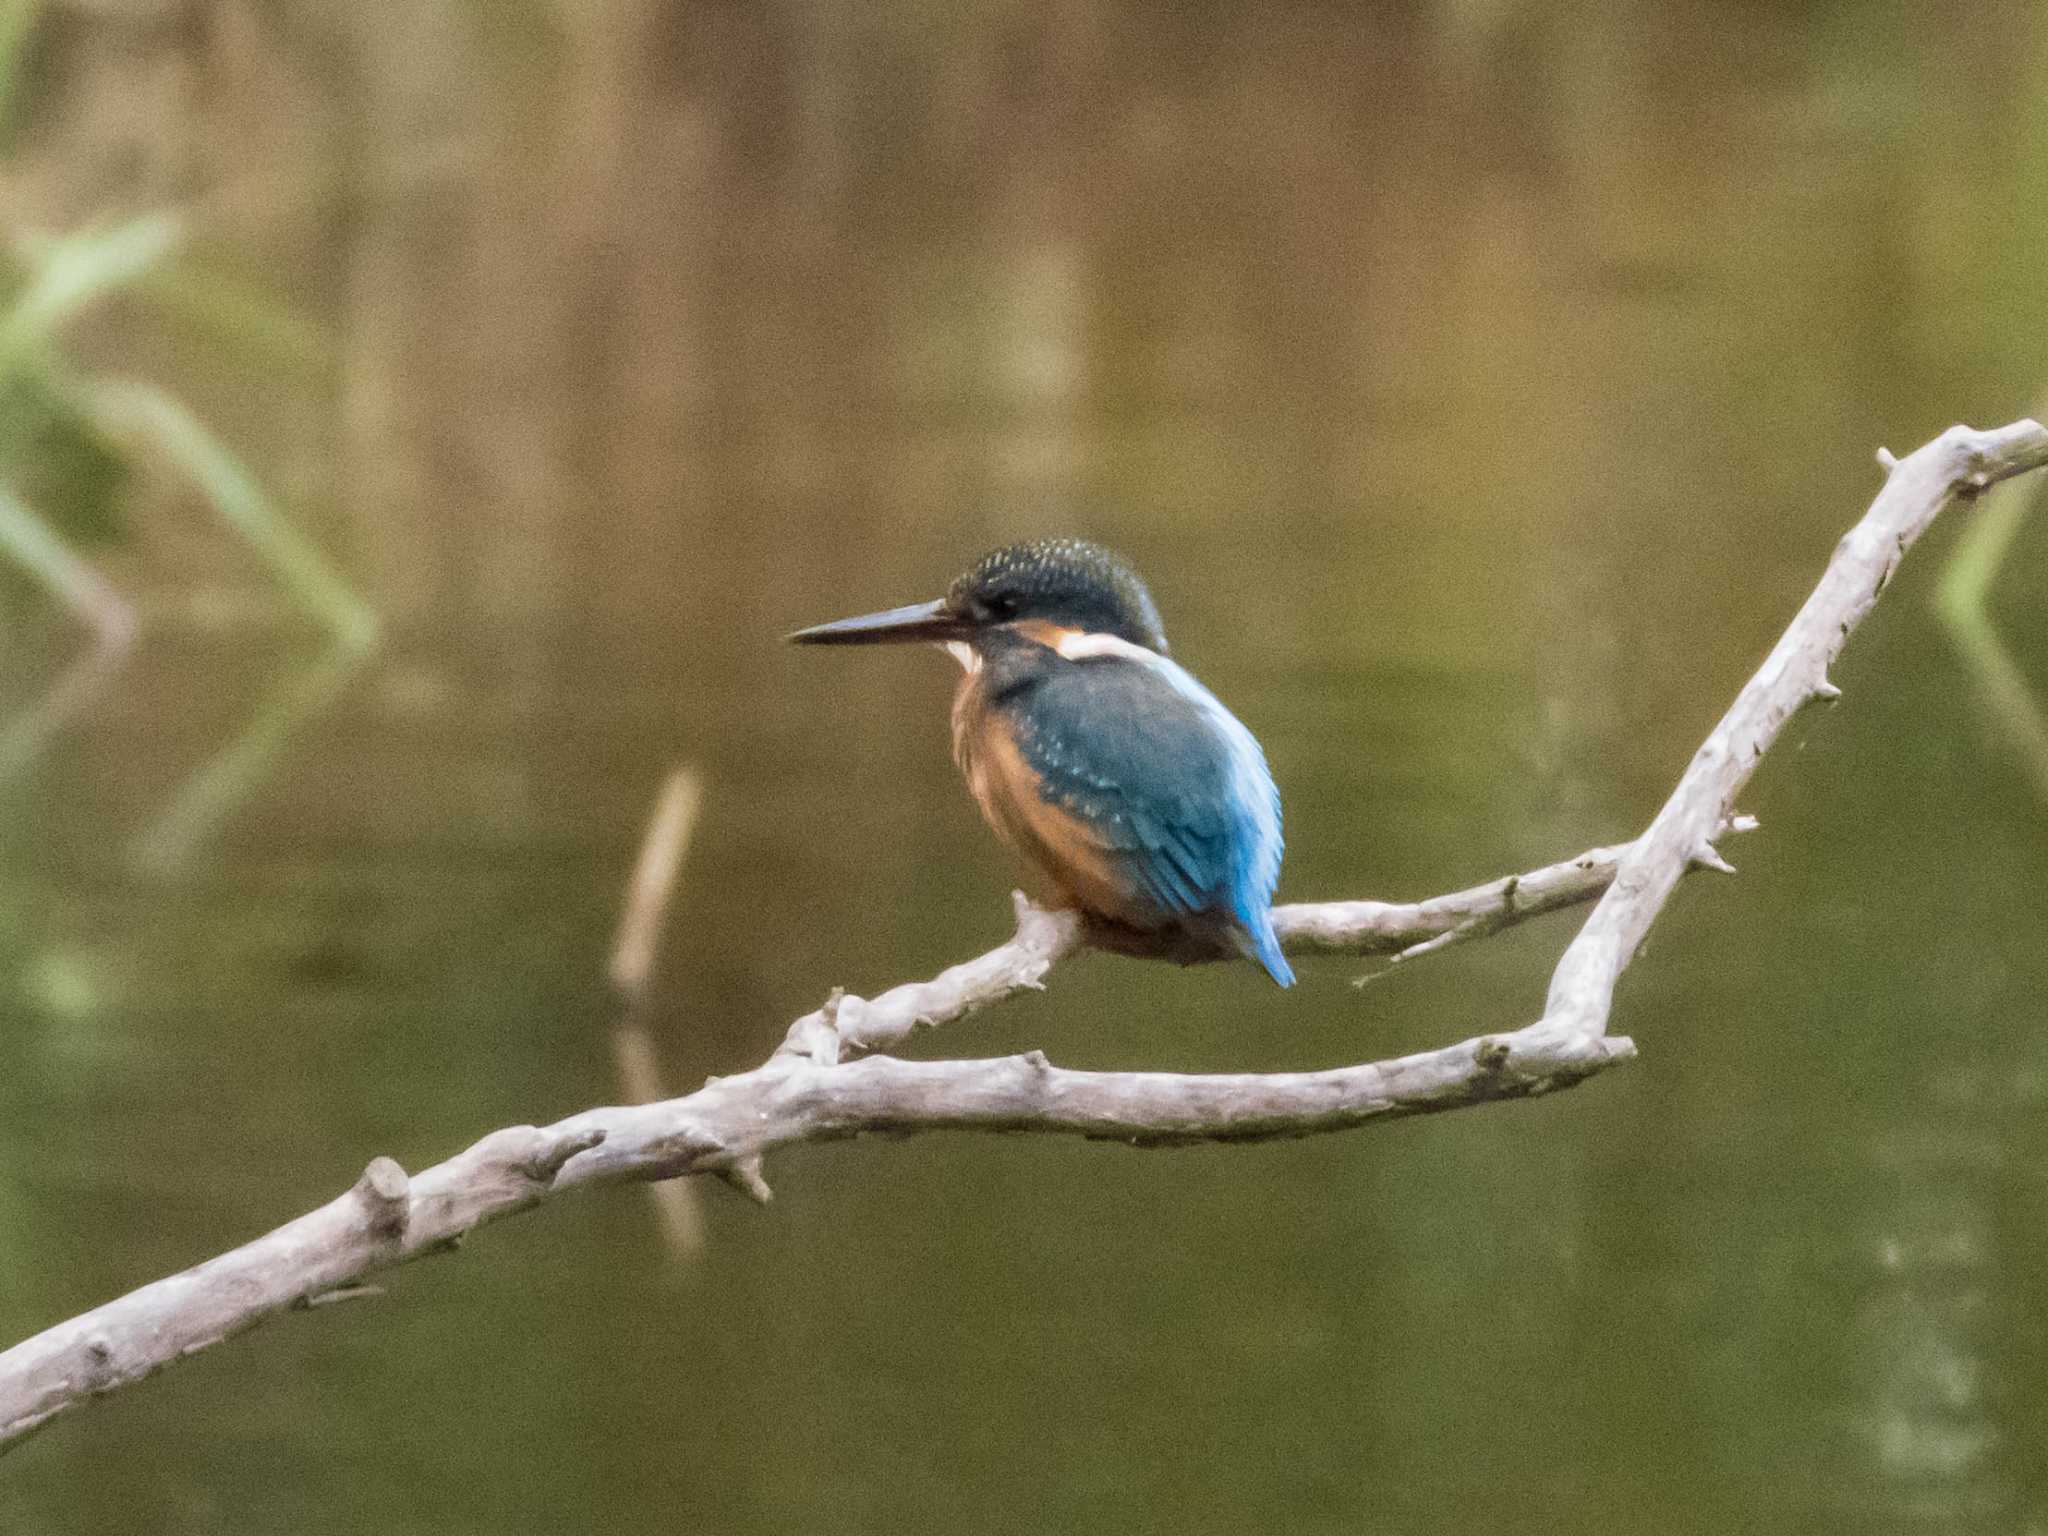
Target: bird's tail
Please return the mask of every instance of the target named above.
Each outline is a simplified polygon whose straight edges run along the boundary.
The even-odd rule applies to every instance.
[[[1295,976],[1281,949],[1271,921],[1270,909],[1262,904],[1251,911],[1242,913],[1241,944],[1247,956],[1261,965],[1278,985],[1285,988],[1293,984]]]

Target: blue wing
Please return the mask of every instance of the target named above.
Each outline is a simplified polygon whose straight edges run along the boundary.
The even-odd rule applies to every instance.
[[[1008,734],[1038,782],[1040,796],[1098,848],[1128,891],[1164,921],[1207,915],[1219,916],[1279,984],[1294,979],[1272,931],[1269,908],[1283,853],[1279,799],[1262,753],[1247,729],[1193,677],[1166,658],[1110,655],[1056,665],[1039,674],[1029,692],[1029,707],[1003,711]]]

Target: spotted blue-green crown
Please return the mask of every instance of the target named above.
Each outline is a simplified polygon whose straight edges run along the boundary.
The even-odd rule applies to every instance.
[[[990,553],[951,585],[945,606],[981,625],[1039,618],[1088,633],[1111,635],[1164,655],[1168,648],[1158,610],[1141,579],[1118,555],[1095,543],[1074,538],[1057,538],[1009,546]]]

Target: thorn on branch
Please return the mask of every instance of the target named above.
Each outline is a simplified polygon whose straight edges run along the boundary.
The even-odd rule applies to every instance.
[[[1993,462],[1982,446],[1973,444],[1969,451],[1968,461],[1970,468],[1965,476],[1961,493],[1966,496],[1974,496],[1983,492],[1996,483],[1998,477]]]
[[[813,1032],[808,1053],[815,1064],[822,1067],[836,1067],[843,1058],[843,1033],[839,1018],[849,996],[844,987],[833,987],[821,1011],[822,1028]]]
[[[726,1168],[718,1170],[720,1178],[759,1205],[767,1206],[773,1200],[773,1193],[764,1176],[762,1159],[757,1153],[739,1159]]]
[[[727,1144],[715,1134],[700,1126],[687,1124],[670,1137],[665,1138],[660,1153],[666,1161],[671,1155],[681,1171],[689,1171],[697,1164],[727,1151]]]
[[[1040,906],[1021,890],[1013,890],[1012,897],[1016,928],[1014,941],[1021,947],[1042,951],[1055,947],[1058,937],[1061,914],[1053,909]],[[1035,987],[1043,983],[1032,982]]]
[[[1879,446],[1876,450],[1875,455],[1876,461],[1887,477],[1896,469],[1899,461],[1896,456],[1886,446]]]
[[[1842,690],[1830,679],[1823,675],[1813,687],[1810,697],[1829,704],[1837,701],[1842,697]]]
[[[1689,854],[1689,861],[1692,866],[1720,874],[1733,875],[1737,873],[1736,868],[1726,860],[1710,842],[1702,842]]]
[[[403,1167],[390,1157],[380,1156],[370,1162],[354,1187],[354,1192],[365,1205],[369,1230],[373,1237],[388,1239],[403,1235],[410,1213],[410,1180]]]
[[[1429,939],[1412,944],[1395,953],[1390,960],[1388,969],[1407,961],[1450,947],[1462,941],[1481,926],[1480,919],[1467,920]]]
[[[599,1145],[605,1140],[607,1133],[602,1127],[588,1127],[581,1130],[552,1137],[522,1164],[522,1171],[539,1184],[551,1184],[562,1168],[572,1158]]]
[[[356,1300],[379,1298],[385,1294],[385,1287],[373,1284],[343,1286],[302,1298],[296,1305],[302,1309],[311,1309]]]

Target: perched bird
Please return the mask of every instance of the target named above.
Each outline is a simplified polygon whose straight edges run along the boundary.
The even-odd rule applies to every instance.
[[[952,708],[953,754],[983,815],[995,832],[1041,872],[1059,903],[1079,909],[1112,947],[1191,958],[1235,951],[1255,960],[1283,987],[1294,979],[1271,925],[1270,907],[1283,848],[1279,798],[1261,750],[1250,732],[1199,682],[1171,659],[1157,609],[1141,580],[1118,556],[1086,540],[1054,539],[1002,548],[984,557],[937,600],[806,628],[788,638],[805,645],[928,642],[945,646],[965,669]]]

